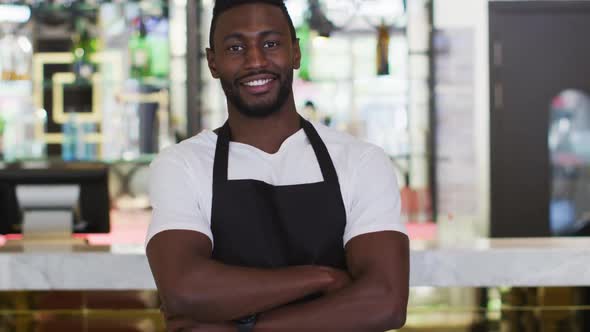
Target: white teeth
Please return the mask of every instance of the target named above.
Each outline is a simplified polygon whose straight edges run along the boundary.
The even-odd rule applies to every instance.
[[[263,80],[257,80],[244,83],[245,85],[250,86],[261,86],[266,84],[273,80],[271,79],[265,79]]]

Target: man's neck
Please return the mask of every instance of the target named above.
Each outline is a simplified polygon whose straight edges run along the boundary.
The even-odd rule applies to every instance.
[[[228,119],[232,134],[232,141],[250,145],[268,153],[273,154],[277,152],[284,141],[300,129],[300,118],[294,107],[286,107],[275,113],[263,118],[256,118],[248,117],[235,110],[230,110]]]

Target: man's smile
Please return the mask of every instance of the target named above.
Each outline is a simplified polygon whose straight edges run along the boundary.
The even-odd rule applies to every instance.
[[[244,87],[246,91],[251,94],[261,94],[269,92],[274,86],[277,79],[275,75],[266,74],[257,75],[249,76],[247,78],[240,80],[240,85]]]

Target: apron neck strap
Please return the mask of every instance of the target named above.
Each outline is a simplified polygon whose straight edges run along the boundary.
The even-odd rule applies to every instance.
[[[321,138],[312,124],[308,121],[301,117],[301,123],[306,135],[308,138],[315,153],[317,159],[325,182],[334,184],[338,184],[338,177],[331,158],[327,148]]]
[[[301,126],[309,140],[317,159],[325,182],[334,184],[338,184],[338,179],[337,174],[327,148],[314,127],[311,123],[300,116]],[[228,178],[229,143],[231,138],[231,132],[228,121],[219,129],[214,160],[213,179],[213,183],[217,184],[226,182]]]
[[[216,147],[214,159],[213,180],[213,185],[226,182],[228,178],[228,167],[229,147],[229,143],[231,135],[229,124],[227,120],[218,132]]]

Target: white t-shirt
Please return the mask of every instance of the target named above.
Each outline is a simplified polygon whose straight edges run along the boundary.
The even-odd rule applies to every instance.
[[[197,135],[162,151],[150,166],[150,196],[153,212],[145,244],[156,234],[165,230],[188,230],[200,232],[207,236],[214,242],[211,229],[212,183],[213,167],[217,136],[213,131],[206,130]],[[345,133],[314,123],[315,127],[327,148],[337,172],[346,213],[346,226],[343,240],[345,244],[356,236],[367,233],[390,230],[405,233],[405,225],[401,222],[399,189],[393,166],[383,150],[376,146],[356,139]],[[270,154],[247,144],[230,142],[228,164],[228,180],[255,179],[274,185],[288,185],[321,182],[323,177],[315,154],[305,132],[301,129],[284,141],[277,153]]]

